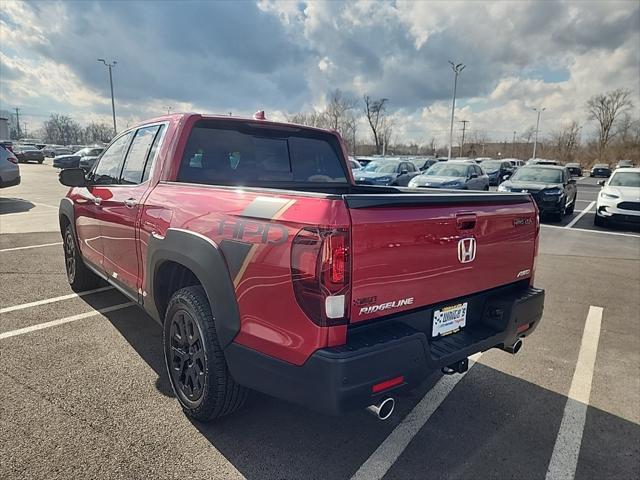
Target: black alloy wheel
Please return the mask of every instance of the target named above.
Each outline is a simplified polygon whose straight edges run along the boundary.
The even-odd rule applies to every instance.
[[[65,230],[64,243],[64,251],[66,272],[69,284],[73,284],[75,280],[77,268],[77,258],[75,242],[73,237],[73,233],[70,227]]]
[[[170,321],[170,336],[168,344],[167,361],[172,380],[178,394],[182,396],[190,403],[197,404],[201,398],[206,387],[205,367],[206,363],[206,352],[203,344],[202,337],[199,327],[189,312],[184,309],[179,309],[174,312]]]

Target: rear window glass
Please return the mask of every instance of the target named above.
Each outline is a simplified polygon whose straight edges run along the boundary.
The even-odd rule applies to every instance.
[[[248,186],[281,182],[323,183],[328,182],[347,182],[340,158],[340,147],[335,138],[327,134],[295,128],[267,128],[263,126],[236,122],[208,121],[200,121],[191,131],[180,166],[177,181],[226,185],[244,185]]]

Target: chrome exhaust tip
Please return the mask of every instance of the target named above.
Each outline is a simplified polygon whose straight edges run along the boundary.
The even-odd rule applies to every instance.
[[[395,401],[392,397],[387,397],[379,402],[378,404],[370,405],[366,410],[373,414],[380,420],[387,420],[392,414],[395,408]]]
[[[511,354],[515,354],[519,352],[523,344],[523,342],[520,338],[514,344],[510,346],[505,346],[501,349]]]

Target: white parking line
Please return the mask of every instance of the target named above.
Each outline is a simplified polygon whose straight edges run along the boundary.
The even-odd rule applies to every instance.
[[[113,289],[113,286],[107,286],[85,291],[78,293],[74,293],[57,297],[36,301],[25,303],[3,308],[0,309],[0,314],[42,305],[56,302],[78,297],[80,297]]]
[[[20,247],[14,247],[10,248],[0,249],[0,253],[5,252],[21,250],[27,249],[44,247],[62,245],[62,242],[57,242],[53,243],[43,244],[24,246]]]
[[[126,308],[135,304],[132,302],[128,302],[100,309],[51,321],[27,327],[6,332],[0,334],[0,340],[52,327],[91,317]]]
[[[382,479],[412,440],[455,387],[464,375],[444,376],[423,398],[390,434],[365,462],[351,478],[351,480],[367,480]],[[475,363],[483,353],[479,353],[469,357],[469,370]]]
[[[602,307],[590,306],[585,325],[581,345],[575,370],[562,420],[546,476],[546,480],[572,480],[575,475],[588,408],[595,362],[598,347],[603,309]]]
[[[581,213],[576,216],[570,223],[564,226],[564,228],[569,229],[574,225],[585,215],[591,210],[596,203],[596,201],[592,201],[592,202],[588,204],[588,206],[583,209]]]
[[[636,234],[629,233],[625,233],[610,231],[598,230],[596,229],[572,228],[568,230],[564,226],[541,224],[541,227],[547,228],[558,229],[570,232],[582,232],[600,234],[619,236],[623,236],[636,238],[640,238],[640,235]]]

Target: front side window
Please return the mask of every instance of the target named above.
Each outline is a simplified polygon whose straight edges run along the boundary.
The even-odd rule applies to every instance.
[[[136,133],[126,158],[121,178],[121,183],[126,184],[138,184],[142,182],[144,169],[148,154],[160,126],[156,125],[154,126],[140,128]]]
[[[111,144],[101,157],[97,166],[93,173],[93,180],[96,185],[103,185],[118,184],[121,171],[126,151],[134,132],[129,132],[120,137],[115,142]]]

